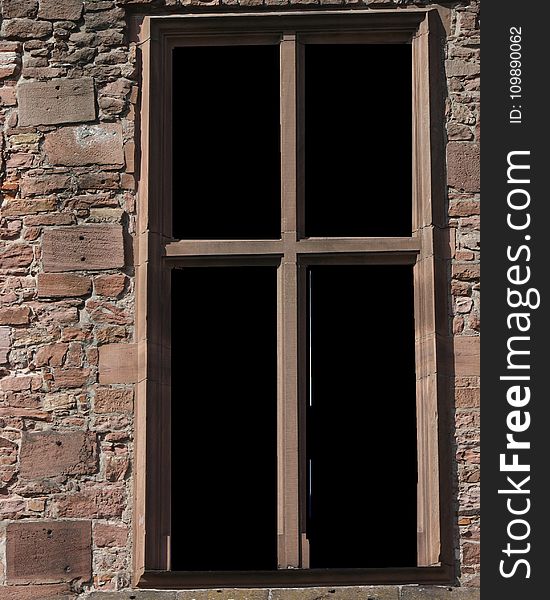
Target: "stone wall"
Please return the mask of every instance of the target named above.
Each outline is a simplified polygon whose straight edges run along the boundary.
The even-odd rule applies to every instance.
[[[126,11],[138,9],[149,14],[233,8],[359,7],[375,9],[427,3],[383,0],[117,0],[2,0],[0,43],[0,467],[0,600],[85,597],[92,590],[112,591],[97,598],[164,598],[186,600],[199,597],[195,592],[132,593],[114,592],[129,587],[131,574],[133,402],[137,349],[134,342],[134,274],[131,249],[135,227],[134,128],[139,82],[135,45],[127,40]],[[458,600],[474,597],[479,572],[479,300],[479,63],[478,0],[442,4],[449,29],[446,51],[449,218],[451,238],[452,297],[449,303],[457,357],[455,427],[451,433],[456,454],[456,557],[461,591],[397,587],[339,590],[250,591],[221,594],[202,592],[200,598],[274,598],[366,597],[387,600],[452,597]]]

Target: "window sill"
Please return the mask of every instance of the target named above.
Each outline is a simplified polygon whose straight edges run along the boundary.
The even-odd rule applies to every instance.
[[[452,568],[448,566],[437,566],[435,567],[420,567],[385,569],[291,569],[275,571],[265,571],[195,572],[161,571],[146,571],[139,580],[137,587],[149,589],[205,589],[229,587],[234,588],[269,587],[309,587],[337,585],[353,586],[376,585],[429,584],[450,585],[453,580]]]

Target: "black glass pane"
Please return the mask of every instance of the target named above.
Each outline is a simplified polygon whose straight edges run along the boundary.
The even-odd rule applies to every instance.
[[[307,530],[312,568],[355,568],[416,566],[416,487],[417,479],[412,268],[402,266],[316,266],[309,269],[310,386],[307,413],[308,513]]]
[[[305,45],[305,207],[306,211],[305,230],[307,236],[410,236],[412,229],[412,197],[411,193],[412,141],[411,47],[407,45]]]
[[[190,268],[173,271],[172,283],[172,570],[264,570],[277,568],[277,431],[276,269],[269,267],[226,267],[222,268]]]
[[[180,239],[280,238],[279,49],[276,45],[266,46],[224,46],[175,48],[173,57],[173,236]]]

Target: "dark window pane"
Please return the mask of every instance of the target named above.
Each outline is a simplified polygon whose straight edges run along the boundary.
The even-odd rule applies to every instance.
[[[416,566],[416,465],[415,377],[412,268],[400,266],[316,266],[309,269],[310,385],[306,420],[308,473],[308,516],[307,531],[310,544],[311,568],[358,568]]]
[[[305,45],[305,86],[305,179],[306,209],[305,230],[307,236],[410,236],[412,229],[411,160],[412,152],[411,47],[407,45]]]
[[[173,83],[173,236],[180,239],[280,238],[279,47],[273,46],[237,46],[183,47],[174,49]]]
[[[276,339],[276,269],[269,267],[226,267],[222,268],[190,268],[174,271],[172,281],[172,537],[172,569],[177,570],[246,570],[277,569],[277,529],[276,388],[277,366]]]

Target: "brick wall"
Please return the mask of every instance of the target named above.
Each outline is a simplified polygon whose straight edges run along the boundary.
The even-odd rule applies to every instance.
[[[133,399],[137,360],[134,339],[134,274],[131,249],[136,213],[134,170],[134,124],[139,82],[135,44],[128,42],[125,13],[136,5],[149,14],[203,10],[214,11],[226,6],[325,7],[329,6],[383,8],[427,3],[383,0],[213,0],[2,0],[0,59],[0,513],[0,600],[85,597],[91,590],[112,591],[98,598],[157,598],[156,594],[115,592],[129,587],[131,562]],[[478,0],[443,4],[442,12],[449,33],[446,51],[449,212],[453,281],[448,313],[455,335],[456,378],[455,425],[451,434],[456,455],[456,552],[461,590],[452,594],[454,599],[472,598],[479,581],[479,173],[479,63]],[[447,598],[446,590],[391,587],[349,590],[350,595],[383,599]],[[232,591],[229,597],[255,600],[257,596],[305,598],[329,597],[330,590]],[[198,598],[197,593],[180,592],[178,600]],[[158,597],[175,600],[177,594],[162,592]],[[204,600],[222,595],[204,592]]]

